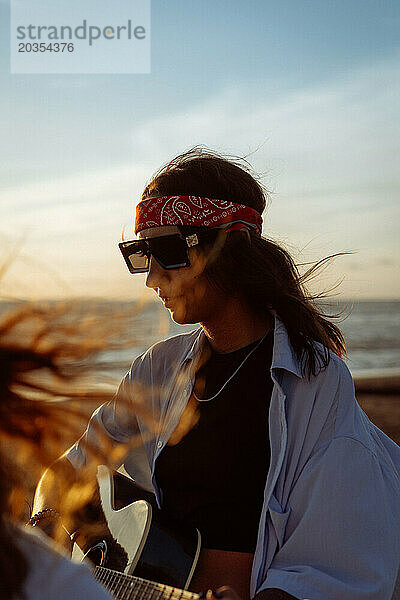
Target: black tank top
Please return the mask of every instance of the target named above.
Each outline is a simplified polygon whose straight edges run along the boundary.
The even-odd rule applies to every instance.
[[[253,352],[221,393],[209,401],[198,402],[199,419],[196,425],[178,444],[166,446],[158,457],[155,467],[155,477],[162,496],[162,508],[175,520],[179,520],[200,530],[204,548],[246,552],[255,552],[258,526],[263,502],[264,489],[270,458],[268,427],[268,412],[273,383],[270,376],[274,332],[270,331],[257,348],[258,341],[236,351],[224,354],[212,352],[207,364],[201,369],[206,381],[203,398],[209,398],[219,391],[223,385],[253,348]]]

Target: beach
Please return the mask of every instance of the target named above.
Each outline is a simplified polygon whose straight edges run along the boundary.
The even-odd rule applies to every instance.
[[[380,373],[373,374],[367,372],[363,375],[354,377],[356,393],[356,397],[361,407],[367,414],[372,422],[386,433],[393,440],[400,445],[400,372],[393,371],[391,374]]]

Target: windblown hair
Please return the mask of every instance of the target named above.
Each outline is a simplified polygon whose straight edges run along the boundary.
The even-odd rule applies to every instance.
[[[114,386],[104,384],[96,385],[89,375],[97,373],[98,363],[95,359],[101,350],[124,346],[123,326],[130,315],[102,310],[103,321],[99,323],[95,307],[78,308],[67,305],[40,306],[27,304],[0,320],[0,504],[0,600],[10,600],[23,596],[24,584],[29,571],[29,562],[17,544],[15,523],[28,517],[24,513],[26,500],[43,469],[55,460],[74,441],[81,435],[89,411],[114,397]],[[104,457],[99,447],[92,451],[106,464],[108,449],[104,448]]]
[[[288,251],[274,240],[259,236],[256,232],[231,231],[224,239],[218,252],[211,253],[212,258],[206,266],[205,273],[211,283],[228,294],[240,298],[257,314],[269,313],[274,310],[285,325],[293,348],[302,365],[303,374],[315,374],[329,363],[329,350],[342,357],[346,354],[344,338],[339,328],[329,320],[340,317],[342,313],[327,315],[316,304],[327,296],[328,292],[315,295],[308,292],[305,284],[317,275],[318,270],[334,257],[349,253],[345,252],[328,256],[318,261],[302,274]],[[225,157],[199,145],[173,159],[155,174],[143,192],[142,199],[158,195],[191,195],[209,197],[247,205],[262,214],[270,199],[269,193],[260,182],[258,176],[253,173],[248,162],[243,159]],[[195,228],[181,226],[182,232],[194,232]],[[315,342],[320,342],[323,346],[319,348]]]

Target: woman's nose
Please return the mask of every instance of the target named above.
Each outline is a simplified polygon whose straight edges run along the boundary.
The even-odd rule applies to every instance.
[[[156,259],[152,256],[150,256],[149,261],[149,268],[146,279],[146,286],[152,289],[155,289],[161,287],[161,282],[165,279],[167,271],[160,266]]]

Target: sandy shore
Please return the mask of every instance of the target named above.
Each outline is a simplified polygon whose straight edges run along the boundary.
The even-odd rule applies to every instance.
[[[367,414],[373,423],[381,429],[398,444],[400,445],[400,373],[397,372],[390,375],[384,374],[373,374],[355,378],[356,397],[360,405]]]

